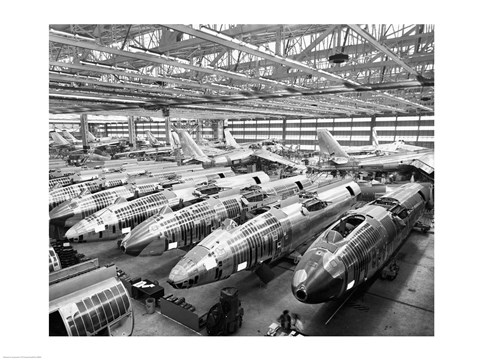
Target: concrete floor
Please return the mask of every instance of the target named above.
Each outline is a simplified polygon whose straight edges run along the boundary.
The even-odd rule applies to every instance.
[[[299,314],[304,321],[306,335],[434,336],[434,227],[426,234],[414,230],[398,254],[399,273],[396,279],[392,281],[378,279],[353,295],[326,325],[327,321],[344,301],[340,301],[316,305],[309,305],[298,302],[291,293],[290,284],[295,265],[289,260],[281,260],[272,267],[276,277],[268,284],[263,284],[254,273],[248,272],[238,273],[223,281],[190,289],[174,289],[165,282],[170,270],[186,252],[179,250],[167,252],[162,255],[155,255],[156,249],[152,247],[150,254],[134,258],[124,254],[117,248],[116,241],[73,244],[73,248],[91,258],[98,258],[100,265],[113,263],[132,277],[136,276],[157,281],[165,288],[165,293],[185,298],[187,302],[194,305],[198,314],[203,315],[217,302],[222,288],[232,286],[237,288],[244,312],[243,325],[235,335],[242,336],[259,336],[265,334],[270,324],[286,309]],[[155,314],[147,314],[143,302],[133,300],[135,323],[133,335],[147,336],[172,335],[178,336],[197,335],[206,335],[205,328],[198,333],[160,314],[158,306]]]

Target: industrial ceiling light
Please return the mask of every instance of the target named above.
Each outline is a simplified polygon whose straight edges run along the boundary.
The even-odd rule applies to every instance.
[[[330,63],[333,63],[338,64],[343,63],[349,60],[349,56],[347,54],[341,53],[337,53],[328,57]]]

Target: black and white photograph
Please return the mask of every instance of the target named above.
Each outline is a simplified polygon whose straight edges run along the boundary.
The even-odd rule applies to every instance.
[[[474,318],[467,305],[473,296],[461,282],[475,271],[464,268],[463,253],[476,254],[462,239],[475,236],[475,228],[455,234],[455,230],[474,210],[455,199],[475,187],[464,157],[471,153],[462,143],[475,143],[476,134],[461,115],[451,116],[461,104],[434,86],[453,88],[445,78],[459,73],[458,63],[436,78],[437,61],[464,61],[468,53],[460,44],[447,55],[435,47],[445,47],[445,23],[430,16],[371,17],[312,17],[246,17],[179,16],[138,17],[94,15],[51,16],[36,28],[40,40],[24,63],[42,59],[31,89],[23,82],[24,95],[4,119],[16,123],[6,136],[23,151],[9,155],[26,176],[5,182],[12,217],[6,253],[15,260],[3,270],[17,291],[4,290],[5,309],[18,308],[9,315],[7,337],[33,339],[30,347],[9,343],[2,358],[85,358],[91,350],[103,357],[116,359],[157,355],[185,358],[252,357],[328,357],[340,355],[368,358],[374,354],[399,358],[407,356],[417,358],[442,353],[439,344],[453,350],[444,340],[462,327],[447,324]],[[29,106],[26,92],[39,94]],[[21,271],[14,278],[7,275],[14,269]],[[372,351],[378,341],[382,351]],[[24,284],[35,284],[26,293]],[[48,246],[48,272],[45,254]]]
[[[242,336],[399,335],[434,336],[434,30],[434,24],[292,24],[108,25],[49,25],[49,129],[51,137],[49,171],[49,235],[50,241],[49,336],[145,336],[193,335]]]

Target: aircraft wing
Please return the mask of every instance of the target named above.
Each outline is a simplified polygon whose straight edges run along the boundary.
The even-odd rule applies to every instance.
[[[346,153],[350,155],[351,154],[361,153],[368,152],[373,152],[376,150],[375,146],[371,145],[367,145],[363,146],[343,146],[342,148]]]
[[[117,140],[115,141],[111,141],[96,143],[89,143],[89,146],[96,148],[100,148],[104,147],[115,146],[120,144],[121,140]]]
[[[154,148],[135,150],[114,154],[117,156],[127,156],[131,154],[147,154],[166,153],[170,153],[172,148],[168,147],[161,147],[163,148],[157,147],[159,148]]]
[[[419,157],[419,158],[412,161],[411,166],[417,167],[418,168],[428,174],[430,174],[435,171],[434,170],[434,154],[432,153],[428,153],[424,155]]]
[[[262,149],[254,151],[253,155],[261,158],[266,160],[278,163],[292,167],[303,171],[307,169],[307,167],[306,166],[301,164],[297,164],[283,157],[273,153],[267,150]]]
[[[221,155],[225,153],[225,150],[223,150],[208,146],[199,146],[204,153],[208,156],[212,156]]]

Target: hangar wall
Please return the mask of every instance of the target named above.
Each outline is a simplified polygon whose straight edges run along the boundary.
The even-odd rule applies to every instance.
[[[371,128],[376,126],[379,142],[391,142],[402,139],[410,144],[434,149],[434,115],[430,116],[377,117],[316,119],[278,120],[229,120],[229,128],[238,142],[250,142],[257,139],[274,138],[285,140],[285,144],[299,144],[301,150],[318,150],[316,135],[317,128],[327,128],[338,141],[342,145],[346,146],[371,144]],[[283,138],[283,128],[285,128],[285,135]]]
[[[365,117],[359,118],[352,117],[346,118],[309,119],[267,120],[240,120],[234,119],[228,121],[228,128],[239,143],[253,141],[268,138],[274,138],[284,141],[286,145],[300,145],[300,150],[314,151],[318,149],[316,134],[317,128],[327,128],[338,141],[342,145],[346,146],[371,144],[371,128],[376,126],[379,142],[391,142],[402,139],[410,144],[434,149],[434,115],[424,116]],[[90,130],[98,136],[128,137],[128,122],[97,123],[92,120],[89,124]],[[145,130],[150,130],[155,137],[161,141],[166,141],[165,126],[165,121],[162,117],[153,121],[136,121],[136,134],[143,135]],[[204,139],[213,139],[213,129],[209,126],[203,126],[203,135]],[[71,123],[55,122],[55,128],[71,128]]]

